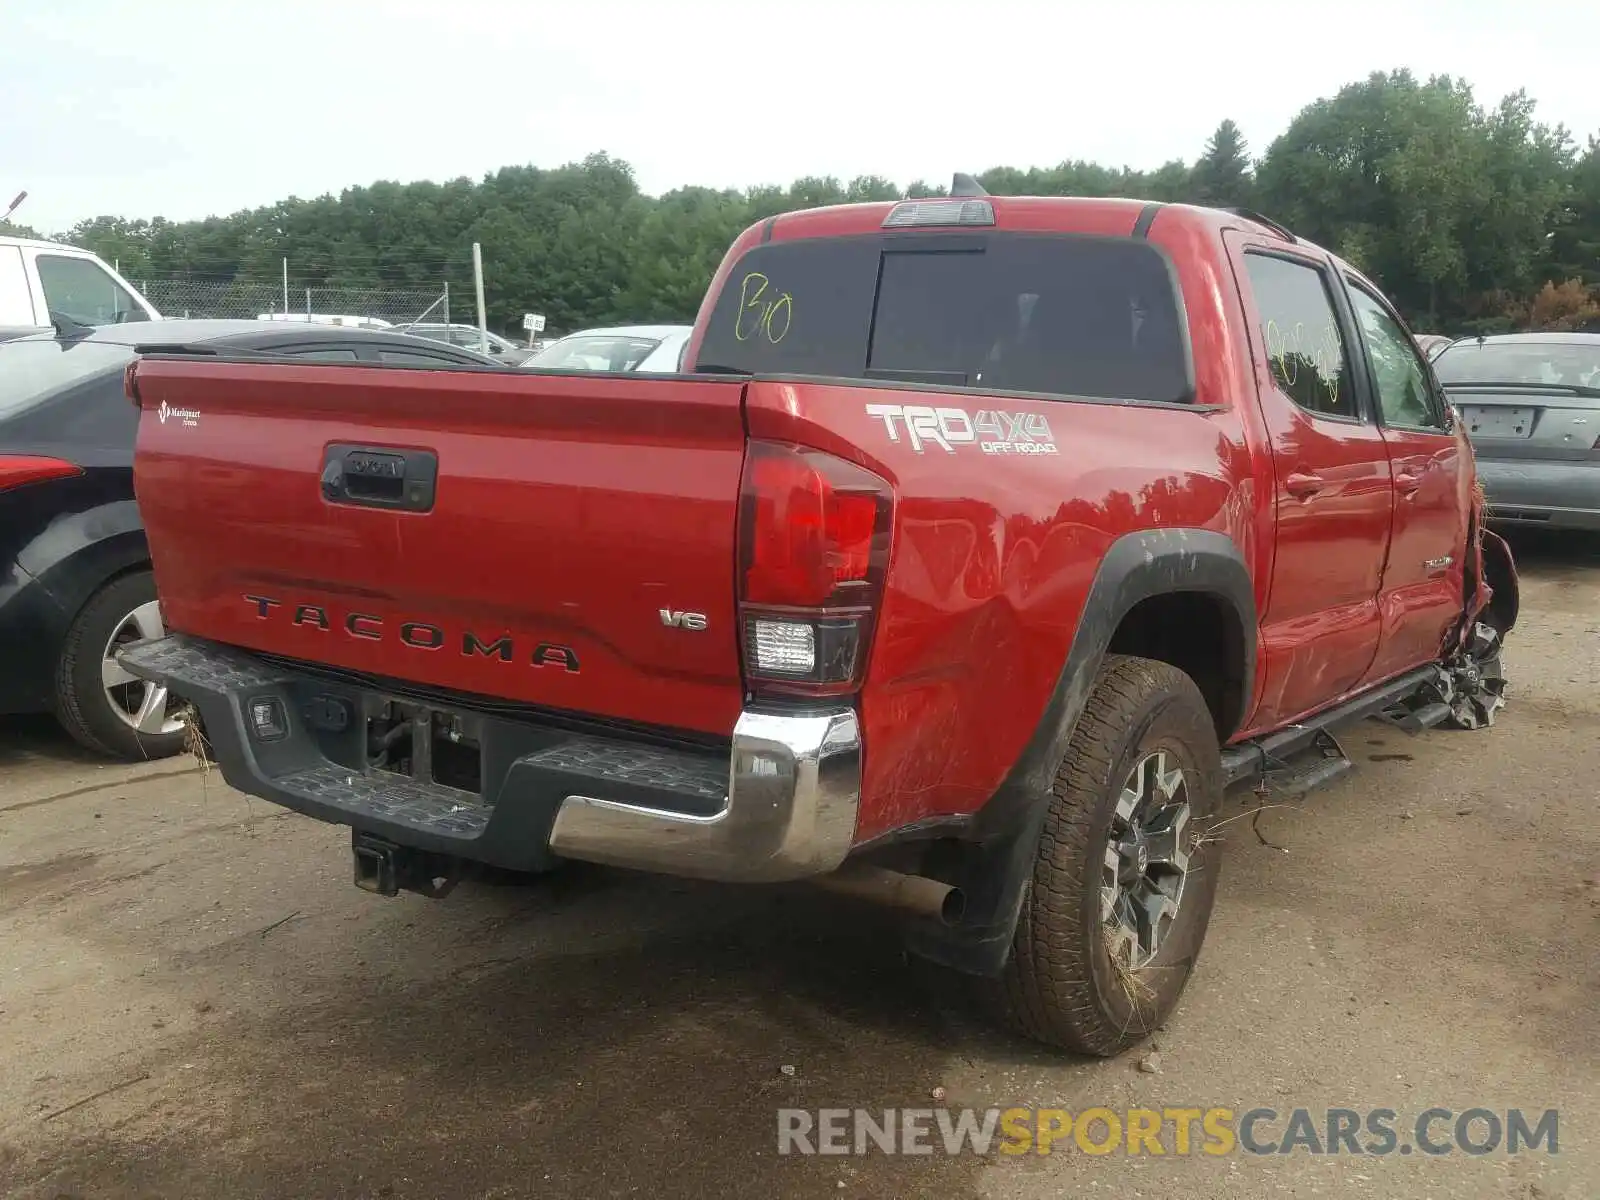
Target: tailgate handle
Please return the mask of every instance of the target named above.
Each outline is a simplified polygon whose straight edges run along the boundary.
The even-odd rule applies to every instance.
[[[325,451],[320,479],[322,496],[328,503],[427,513],[433,506],[437,480],[438,456],[432,451],[333,443]]]

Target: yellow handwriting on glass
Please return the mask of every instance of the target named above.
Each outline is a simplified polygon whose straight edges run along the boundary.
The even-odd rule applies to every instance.
[[[741,342],[760,335],[773,344],[781,342],[792,327],[793,303],[791,293],[771,291],[769,278],[762,273],[753,271],[745,274],[740,287],[740,303],[736,318],[735,337]]]

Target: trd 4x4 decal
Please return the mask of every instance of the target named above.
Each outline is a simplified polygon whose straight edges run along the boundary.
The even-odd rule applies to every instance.
[[[890,442],[900,442],[904,438],[915,452],[923,453],[926,445],[934,445],[953,454],[957,445],[976,444],[987,454],[1056,454],[1057,449],[1045,417],[1037,413],[1010,413],[998,410],[981,410],[972,416],[962,408],[869,404],[865,406],[866,415],[883,420]]]

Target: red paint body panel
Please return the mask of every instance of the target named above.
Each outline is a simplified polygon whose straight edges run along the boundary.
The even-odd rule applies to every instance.
[[[734,510],[744,443],[738,382],[639,378],[618,389],[614,380],[545,375],[150,360],[141,364],[136,486],[169,627],[244,647],[472,693],[725,735],[741,709],[740,667],[734,630]],[[440,475],[434,510],[425,514],[331,505],[317,488],[324,447],[335,442],[437,451]],[[721,636],[694,636],[661,623],[659,609],[701,611]],[[485,642],[511,634],[514,661],[460,653],[460,640],[469,629]],[[424,622],[445,630],[445,645],[430,651],[400,641],[401,622]],[[571,648],[580,668],[574,673],[551,655],[541,667],[531,657],[541,643]],[[156,419],[161,404],[199,412],[193,423]],[[330,627],[293,617],[301,604],[325,608]],[[247,593],[283,601],[263,618]],[[344,624],[351,613],[377,616],[380,626],[359,620],[355,637]]]
[[[1169,205],[1148,230],[1173,263],[1186,312],[1196,387],[1193,408],[974,395],[852,382],[560,376],[149,360],[141,365],[137,483],[169,626],[224,642],[526,703],[728,735],[744,700],[735,627],[736,513],[745,438],[792,442],[841,456],[882,476],[895,490],[890,562],[860,702],[866,755],[857,842],[937,816],[975,813],[995,792],[1035,729],[1058,681],[1101,558],[1119,535],[1166,526],[1213,530],[1234,540],[1252,576],[1259,620],[1252,708],[1236,738],[1280,726],[1373,680],[1431,660],[1460,611],[1471,452],[1460,438],[1418,442],[1365,425],[1313,421],[1274,386],[1225,229],[1267,242],[1270,236],[1226,214]],[[323,449],[332,442],[430,448],[439,454],[438,502],[428,515],[330,507],[316,488]],[[993,409],[1044,417],[1059,453],[997,457],[972,444],[918,453],[866,409],[871,404]],[[693,366],[717,295],[746,249],[766,240],[873,233],[893,206],[872,203],[781,216],[742,233],[714,277],[684,361]],[[1129,235],[1145,206],[1135,201],[995,199],[996,229]],[[379,615],[385,632],[405,619],[516,639],[516,663],[346,636],[342,622],[352,610]],[[294,624],[285,608],[261,618],[246,592],[327,608],[332,628]],[[522,661],[540,641],[570,647],[582,665],[577,672]],[[1435,466],[1407,508],[1394,498],[1394,473]],[[696,635],[662,625],[658,609],[705,612],[708,630]],[[1309,469],[1323,477],[1321,492],[1297,496],[1291,477]],[[156,419],[161,404],[201,412],[194,425]],[[1421,563],[1447,555],[1454,565],[1430,574]]]
[[[1384,435],[1396,481],[1393,531],[1381,600],[1382,637],[1368,679],[1384,679],[1439,654],[1462,611],[1464,553],[1451,548],[1465,547],[1471,499],[1470,449],[1464,450],[1460,443],[1462,435],[1385,428]]]
[[[919,453],[887,438],[884,422],[867,414],[866,405],[916,403],[917,393],[867,387],[755,382],[746,396],[751,436],[811,445],[849,457],[892,482],[898,499],[894,542],[883,606],[861,703],[866,751],[866,776],[857,834],[861,840],[931,816],[971,813],[992,795],[1020,753],[1055,688],[1095,572],[1110,542],[1125,533],[1168,525],[1212,529],[1248,545],[1255,512],[1238,498],[1247,489],[1250,457],[1234,414],[1152,408],[1138,411],[1138,429],[1129,428],[1130,410],[1115,404],[1005,401],[1004,410],[1044,415],[1060,453],[995,461],[974,445]],[[966,398],[945,396],[936,402],[948,406]]]

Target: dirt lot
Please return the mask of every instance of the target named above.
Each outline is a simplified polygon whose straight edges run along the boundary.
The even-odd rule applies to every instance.
[[[1524,615],[1508,660],[1515,694],[1493,731],[1405,736],[1372,723],[1345,740],[1361,769],[1300,807],[1263,813],[1264,846],[1243,820],[1230,825],[1230,856],[1207,949],[1178,1016],[1160,1037],[1160,1069],[1058,1058],[989,1031],[943,974],[903,960],[891,927],[869,913],[804,889],[732,890],[580,869],[535,886],[463,889],[446,901],[373,898],[350,887],[347,834],[244,798],[180,760],[125,769],[81,757],[43,721],[0,723],[0,1195],[8,1197],[1031,1196],[1305,1196],[1587,1198],[1600,1195],[1600,678],[1600,546],[1523,539]],[[1327,1107],[1560,1109],[1560,1154],[1417,1157],[1089,1157],[1068,1148],[1049,1157],[777,1157],[777,1108],[928,1106],[935,1085],[956,1105]]]

